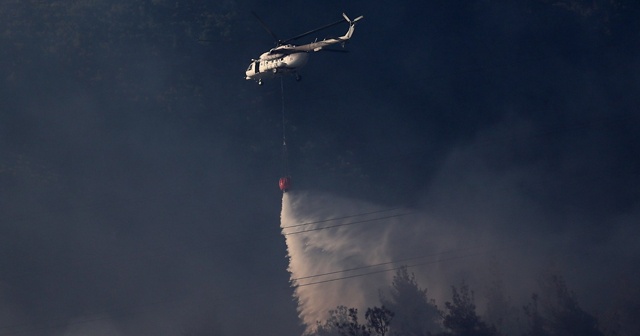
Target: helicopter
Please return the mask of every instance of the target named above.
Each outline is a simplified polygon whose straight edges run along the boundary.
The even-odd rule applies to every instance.
[[[246,71],[246,80],[256,80],[259,86],[263,84],[263,79],[270,78],[280,75],[293,74],[298,82],[301,78],[297,71],[307,63],[310,52],[327,51],[334,51],[343,52],[346,50],[334,49],[325,49],[325,47],[335,44],[342,43],[343,48],[345,42],[351,38],[355,28],[355,23],[362,19],[363,15],[351,20],[344,12],[342,15],[344,19],[307,32],[286,40],[279,40],[278,38],[256,14],[252,12],[261,24],[272,36],[276,41],[276,46],[268,51],[263,53],[258,59],[252,59]],[[334,38],[329,38],[311,43],[302,45],[289,44],[293,41],[319,31],[336,25],[346,21],[349,25],[347,32],[342,36]]]

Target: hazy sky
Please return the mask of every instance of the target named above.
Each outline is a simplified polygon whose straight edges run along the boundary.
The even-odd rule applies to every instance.
[[[582,300],[594,306],[607,299],[595,294],[620,281],[639,283],[640,157],[640,74],[638,5],[633,1],[463,1],[398,1],[381,4],[368,1],[280,1],[264,2],[209,1],[8,1],[0,4],[0,335],[175,335],[186,332],[225,335],[280,335],[302,333],[288,273],[287,247],[280,228],[282,197],[276,185],[280,174],[281,96],[279,79],[260,85],[243,79],[248,62],[273,46],[271,38],[250,13],[253,9],[283,39],[339,19],[343,11],[353,17],[364,15],[347,47],[350,53],[313,53],[298,82],[284,78],[288,144],[294,188],[311,196],[344,200],[337,214],[348,215],[349,204],[375,204],[376,209],[399,207],[417,210],[434,225],[444,226],[458,248],[480,235],[486,244],[523,243],[503,263],[506,279],[550,269],[563,274]],[[454,261],[440,267],[452,269],[437,280],[448,282],[482,273]],[[298,42],[344,34],[346,23]],[[419,240],[390,255],[423,254]],[[451,284],[424,277],[434,291],[446,291]],[[536,288],[516,288],[525,296]],[[331,218],[332,208],[321,211]]]

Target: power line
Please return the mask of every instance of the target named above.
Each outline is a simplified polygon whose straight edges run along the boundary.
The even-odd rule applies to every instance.
[[[342,270],[334,271],[312,275],[299,277],[290,280],[295,281],[307,279],[348,272],[365,269],[377,267],[386,265],[395,264],[402,262],[422,259],[430,257],[453,253],[460,251],[471,250],[479,248],[477,247],[472,247],[463,249],[453,250],[438,253],[419,256],[395,260],[376,264],[368,265],[346,269]]]
[[[302,223],[298,224],[294,224],[280,227],[283,229],[303,226],[327,222],[356,217],[362,216],[379,213],[392,211],[405,208],[407,207],[393,207],[395,208],[391,208],[380,210],[374,211],[361,213],[350,215],[340,217],[336,217],[323,220]]]
[[[309,229],[293,232],[283,233],[284,236],[293,235],[310,232],[317,231],[334,228],[339,227],[348,226],[358,224],[386,219],[401,217],[410,215],[416,212],[407,212],[409,213],[404,213],[387,216],[364,220],[346,223],[333,225],[324,227]]]
[[[410,265],[406,265],[389,268],[381,270],[368,272],[359,274],[330,279],[317,281],[308,283],[295,285],[297,287],[304,287],[323,284],[326,283],[345,280],[355,278],[394,271],[405,267],[409,268],[426,265],[435,264],[447,261],[451,261],[466,258],[483,255],[492,252],[504,249],[505,248],[497,248],[481,252],[460,256],[453,257],[445,259],[440,259],[435,261],[423,262]]]

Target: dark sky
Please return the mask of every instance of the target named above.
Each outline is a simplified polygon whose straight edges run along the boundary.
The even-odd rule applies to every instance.
[[[577,275],[591,263],[611,266],[611,279],[640,279],[637,223],[640,218],[640,46],[639,5],[634,1],[398,1],[381,4],[364,1],[168,1],[8,1],[0,6],[0,335],[172,335],[209,332],[218,335],[299,334],[301,330],[287,270],[286,245],[279,229],[281,197],[278,187],[282,128],[280,80],[271,80],[260,86],[243,78],[248,62],[270,48],[273,41],[251,14],[255,10],[277,35],[286,38],[339,19],[343,11],[353,17],[364,15],[347,47],[350,53],[313,53],[300,82],[284,77],[286,116],[291,170],[296,188],[376,203],[383,207],[409,206],[418,208],[459,227],[491,227],[507,234],[515,231],[572,238],[558,243],[568,255],[607,250],[605,254],[586,255]],[[346,25],[309,37],[309,41],[345,33]],[[575,287],[597,292],[593,281]],[[570,280],[573,269],[562,269]]]

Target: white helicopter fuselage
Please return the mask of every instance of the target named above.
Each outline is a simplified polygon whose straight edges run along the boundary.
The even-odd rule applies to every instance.
[[[335,38],[330,38],[303,45],[291,45],[293,44],[280,45],[264,53],[257,59],[253,59],[245,73],[245,80],[255,80],[261,85],[263,79],[285,74],[294,74],[299,81],[300,77],[297,71],[307,63],[310,54],[308,53],[322,51],[325,47],[336,44],[343,44],[351,38],[355,27],[355,23],[363,18],[363,16],[358,17],[352,21],[343,13],[344,20],[349,23],[349,27],[346,33],[342,36]]]
[[[277,75],[291,73],[295,73],[307,63],[309,56],[308,52],[298,52],[287,54],[277,54],[272,50],[261,55],[259,59],[253,60],[246,71],[246,79],[248,80],[252,79],[261,82],[261,79],[273,77]]]

